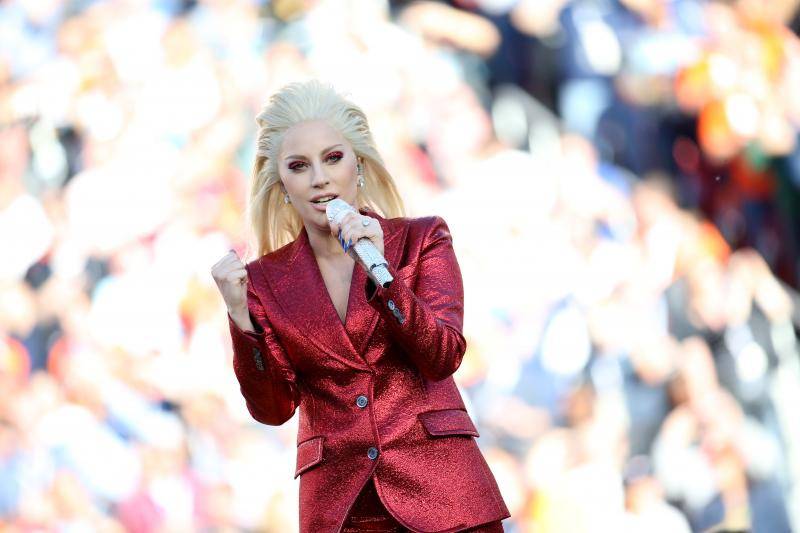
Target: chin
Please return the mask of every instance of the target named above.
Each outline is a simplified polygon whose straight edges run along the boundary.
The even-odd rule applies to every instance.
[[[327,226],[329,225],[326,212],[314,210],[313,209],[303,217],[306,221],[319,226]]]

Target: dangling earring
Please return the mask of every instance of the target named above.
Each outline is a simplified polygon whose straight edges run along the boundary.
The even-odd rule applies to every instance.
[[[288,193],[285,193],[284,198],[284,203],[287,204],[291,203]]]
[[[365,184],[365,182],[363,174],[363,167],[360,161],[357,165],[357,169],[358,177],[357,186],[361,188],[363,188]]]

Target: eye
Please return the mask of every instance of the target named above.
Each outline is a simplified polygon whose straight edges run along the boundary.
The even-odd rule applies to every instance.
[[[292,161],[288,166],[289,169],[294,172],[297,172],[302,169],[302,165],[306,164],[305,163],[301,161]]]
[[[336,151],[329,154],[327,159],[330,161],[332,160],[334,163],[337,162],[343,158],[343,156],[342,152]]]

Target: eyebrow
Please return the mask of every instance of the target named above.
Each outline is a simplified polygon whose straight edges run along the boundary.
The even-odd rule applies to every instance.
[[[290,155],[284,158],[285,160],[292,159],[306,159],[306,157],[302,155]],[[341,144],[335,144],[333,145],[328,147],[320,151],[320,155],[335,147],[340,146],[344,146]]]

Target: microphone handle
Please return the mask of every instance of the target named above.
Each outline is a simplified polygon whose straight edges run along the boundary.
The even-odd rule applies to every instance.
[[[372,279],[375,284],[384,288],[388,288],[394,278],[389,271],[387,262],[369,238],[363,237],[356,241],[348,252],[366,271],[368,276]]]

